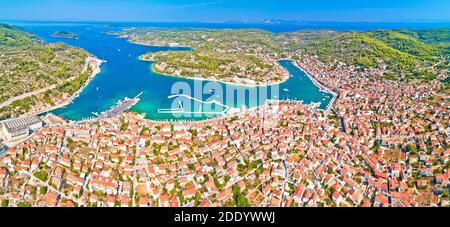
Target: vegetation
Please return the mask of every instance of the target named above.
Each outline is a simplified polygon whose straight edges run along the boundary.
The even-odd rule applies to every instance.
[[[125,34],[129,35],[131,41],[148,45],[159,46],[176,46],[175,51],[169,51],[153,53],[149,53],[141,57],[145,60],[155,61],[154,70],[160,73],[188,77],[200,77],[212,79],[217,79],[228,82],[236,82],[236,80],[245,79],[251,80],[255,82],[277,82],[282,80],[283,76],[280,72],[275,69],[282,69],[271,56],[275,56],[278,50],[278,45],[274,42],[272,33],[266,31],[253,29],[229,30],[193,29],[182,30],[178,29],[167,29],[146,28],[129,30],[118,34]],[[191,47],[189,48],[179,48],[181,47]]]
[[[60,32],[56,32],[52,34],[52,36],[60,38],[70,38],[74,39],[78,38],[78,35],[77,34],[65,31],[58,31]]]
[[[19,207],[31,207],[31,203],[27,201],[23,201],[19,202],[16,204],[18,208]]]
[[[223,80],[232,77],[248,78],[258,81],[262,81],[268,78],[263,78],[265,70],[272,71],[277,67],[276,63],[273,59],[289,56],[294,59],[300,59],[302,55],[317,56],[322,62],[331,63],[337,60],[357,67],[363,70],[380,70],[384,72],[382,79],[394,80],[401,79],[417,79],[428,81],[436,79],[437,75],[433,68],[449,68],[450,38],[450,29],[410,30],[380,30],[365,32],[318,30],[307,30],[276,34],[261,30],[250,29],[232,30],[188,29],[183,30],[167,29],[138,28],[119,33],[128,36],[131,41],[148,45],[165,46],[171,45],[192,47],[195,51],[171,51],[145,54],[142,59],[156,61],[154,69],[159,72],[167,74],[192,77],[200,73],[204,78],[212,75],[216,78]],[[271,80],[276,80],[274,75]]]
[[[2,200],[1,205],[1,207],[8,207],[9,203],[9,201],[5,199],[6,200]]]
[[[48,173],[44,170],[43,170],[39,172],[35,172],[34,175],[35,177],[44,182],[46,182],[48,179]]]
[[[66,84],[58,89],[50,89],[44,93],[40,93],[22,100],[16,101],[0,109],[0,119],[2,119],[23,114],[29,112],[33,107],[41,105],[54,105],[54,100],[62,98],[64,94],[72,94],[87,80],[88,74],[82,73],[88,53],[82,49],[71,47],[61,43],[44,44],[42,40],[31,34],[17,27],[0,24],[0,104],[11,98],[24,94],[29,93],[55,85]]]
[[[420,41],[431,45],[435,48],[437,49],[445,55],[447,59],[450,58],[450,28],[445,28],[443,29],[420,30],[395,30],[398,32],[415,38]]]
[[[39,191],[41,195],[45,195],[47,193],[48,189],[46,186],[41,186],[43,187],[40,187]]]
[[[248,200],[245,196],[241,191],[239,187],[235,185],[233,187],[233,195],[234,203],[235,203],[237,207],[250,207],[250,204]]]

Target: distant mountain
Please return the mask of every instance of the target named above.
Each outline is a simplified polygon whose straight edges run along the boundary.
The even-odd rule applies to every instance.
[[[290,20],[274,19],[259,19],[255,20],[232,20],[220,21],[216,21],[216,23],[233,24],[259,24],[278,25],[300,25],[307,24],[307,22],[294,20]]]

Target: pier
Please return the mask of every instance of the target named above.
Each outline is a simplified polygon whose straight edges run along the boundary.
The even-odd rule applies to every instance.
[[[217,115],[226,116],[228,115],[237,113],[242,111],[242,107],[241,109],[237,108],[233,108],[222,103],[216,100],[210,101],[204,101],[187,95],[181,94],[177,95],[173,95],[168,97],[169,99],[180,98],[178,97],[184,98],[188,100],[192,100],[196,102],[201,104],[198,111],[194,111],[186,110],[185,109],[181,101],[179,101],[179,108],[173,109],[159,109],[158,112],[160,114],[182,114],[203,115]],[[205,111],[202,109],[203,105],[216,105],[223,108],[224,109],[223,111],[215,112],[211,112]]]
[[[126,111],[130,109],[138,103],[140,102],[140,97],[143,93],[142,91],[140,94],[133,98],[130,98],[126,97],[125,99],[118,101],[116,105],[109,110],[106,111],[98,115],[98,118],[111,118],[115,116],[119,115],[125,111]]]

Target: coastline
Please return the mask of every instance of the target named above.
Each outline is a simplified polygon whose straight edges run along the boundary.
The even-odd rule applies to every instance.
[[[272,86],[279,85],[288,81],[290,77],[289,72],[283,80],[278,82],[253,85],[242,84],[235,82],[227,82],[216,79],[200,78],[180,76],[163,73],[156,71],[154,63],[157,61],[151,60],[143,59],[142,56],[138,58],[142,61],[152,62],[151,68],[154,72],[164,76],[179,78],[191,80],[196,80],[212,82],[217,82],[235,86],[248,87],[254,88],[257,87],[266,87]],[[300,69],[313,83],[317,87],[318,87],[321,92],[324,92],[332,95],[333,97],[332,99],[324,110],[324,111],[329,112],[332,107],[338,96],[338,93],[327,87],[321,83],[314,77],[302,67],[296,61],[292,59],[279,59],[276,61],[285,60],[292,62],[294,66]]]
[[[263,83],[255,81],[255,82],[259,84],[242,84],[237,82],[225,81],[217,79],[205,78],[190,77],[173,75],[160,72],[157,71],[154,67],[154,63],[158,62],[154,60],[145,59],[142,57],[146,54],[142,54],[144,55],[139,56],[139,60],[148,62],[152,62],[152,71],[153,71],[161,75],[166,76],[187,79],[192,80],[196,80],[212,82],[218,82],[229,85],[255,88],[256,87],[266,87],[272,86],[279,85],[287,81],[290,77],[289,72],[281,81],[275,82],[267,82]],[[189,48],[194,51],[194,48],[187,46],[179,45],[179,46],[157,45],[149,45],[138,41],[132,40],[131,41],[131,37],[121,37],[123,36],[116,35],[116,37],[124,39],[127,39],[128,42],[137,45],[153,47],[180,48]]]
[[[142,61],[150,62],[151,64],[152,71],[161,75],[164,76],[179,78],[184,79],[201,81],[214,82],[222,83],[228,85],[244,87],[256,88],[257,87],[267,87],[272,86],[279,85],[288,81],[290,77],[289,73],[280,81],[277,82],[253,84],[241,84],[243,83],[225,81],[217,79],[208,78],[204,78],[190,77],[173,75],[160,72],[159,72],[155,69],[155,65],[156,61],[152,60],[143,59],[141,55],[139,58]]]
[[[237,86],[254,88],[257,87],[267,87],[272,86],[279,85],[288,81],[290,77],[290,73],[288,72],[285,78],[278,82],[258,84],[252,85],[242,84],[235,82],[231,82],[214,79],[200,78],[181,76],[174,75],[158,72],[155,68],[155,63],[158,61],[145,59],[142,57],[146,54],[139,56],[139,60],[144,61],[151,62],[151,67],[152,71],[159,74],[163,76],[173,77],[191,80],[196,80],[214,82],[218,82],[230,85]],[[288,58],[281,58],[276,60],[277,62],[281,60],[287,60],[293,62],[294,66],[298,68],[312,81],[314,85],[318,87],[321,92],[324,92],[332,95],[334,97],[330,101],[326,108],[323,110],[326,114],[330,111],[333,106],[339,95],[338,93],[327,87],[321,83],[319,81],[303,68],[299,66],[296,60]],[[128,42],[138,45],[146,46],[165,47],[172,47],[165,45],[150,45],[136,41],[137,40],[131,40],[131,37],[129,36],[124,37],[116,35],[117,37],[127,39]],[[182,48],[191,48],[193,47],[187,46],[176,46]],[[285,70],[288,71],[284,67],[280,66]]]
[[[67,37],[61,36],[51,35],[51,37],[65,39],[78,39],[78,37]]]
[[[313,83],[316,86],[320,89],[320,91],[331,94],[333,97],[332,99],[325,109],[326,112],[329,112],[334,105],[335,102],[339,95],[338,93],[327,87],[321,83],[313,76],[297,63],[297,61],[293,60],[289,60],[293,62],[294,66],[295,66],[305,73],[305,74]]]
[[[149,47],[153,47],[166,48],[188,48],[192,50],[194,50],[193,48],[189,46],[185,46],[181,45],[177,46],[159,45],[150,45],[143,43],[137,42],[139,41],[134,41],[127,37],[123,37],[115,35],[119,38],[123,39],[127,39],[128,42],[133,44],[138,45]]]
[[[76,99],[89,84],[101,71],[101,64],[105,63],[107,61],[101,60],[95,57],[90,56],[88,57],[87,57],[85,66],[83,70],[83,73],[90,68],[93,70],[89,77],[85,82],[81,88],[70,97],[62,103],[55,106],[49,107],[47,109],[38,111],[31,114],[35,115],[39,115],[47,113],[52,111],[56,109],[62,108],[72,103],[74,99]]]
[[[255,106],[257,107],[252,107],[238,113],[224,116],[217,117],[209,119],[197,120],[153,120],[145,118],[145,116],[140,113],[132,111],[128,111],[140,115],[144,117],[146,121],[157,124],[170,123],[174,123],[197,124],[206,123],[220,121],[227,119],[234,116],[238,116],[242,114],[248,113],[250,111],[255,111],[262,106]],[[297,61],[290,59],[279,59],[282,60],[286,60],[291,61],[294,65],[296,67],[306,74],[306,75],[313,83],[316,86],[323,92],[330,93],[333,97],[332,99],[325,109],[321,109],[326,113],[328,113],[334,105],[334,103],[338,96],[338,94],[329,88],[323,85],[319,82],[304,69],[298,65]],[[45,111],[40,112],[39,114],[47,113],[55,109],[61,108],[70,104],[85,88],[90,82],[100,71],[100,66],[104,61],[94,58],[92,59],[96,64],[90,78],[86,82],[83,87],[79,90],[70,98],[65,102],[57,106],[51,108]],[[195,78],[185,77],[167,74],[160,73],[156,71],[155,72],[163,76],[173,77],[178,78],[190,80],[198,80],[203,81],[218,82],[237,86],[248,87],[271,86],[273,85],[253,85],[253,86],[234,83],[229,82],[229,83],[218,80]],[[271,101],[286,102],[294,102],[298,103],[303,104],[301,100],[297,101],[291,100],[287,101],[283,100],[273,100]],[[95,118],[90,120],[80,121],[65,121],[75,123],[83,123],[88,121],[92,121],[99,120]],[[290,78],[289,73],[286,79],[283,81],[275,84],[280,84],[286,82]],[[156,62],[150,60],[140,59],[141,61]],[[153,71],[154,64],[152,64],[152,69]]]

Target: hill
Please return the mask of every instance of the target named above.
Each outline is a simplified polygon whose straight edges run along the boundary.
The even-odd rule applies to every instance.
[[[346,31],[322,31],[315,35],[313,31],[302,31],[281,35],[297,41],[296,49],[309,55],[316,55],[324,62],[333,62],[337,60],[359,67],[363,70],[372,69],[381,69],[391,79],[416,79],[431,80],[436,78],[436,73],[433,71],[434,67],[442,67],[448,64],[448,59],[442,59],[445,54],[445,50],[441,48],[435,43],[425,42],[425,38],[421,38],[412,31],[406,30],[399,31],[393,30],[379,30],[375,31],[364,32]],[[428,38],[433,36],[430,34],[441,33],[443,30],[427,30],[417,34],[428,34]],[[449,45],[450,41],[443,39],[439,40],[439,45]]]
[[[71,86],[77,86],[82,81],[87,80],[89,73],[83,71],[85,65],[86,59],[89,55],[86,51],[60,43],[50,44],[44,44],[43,41],[34,35],[19,28],[7,25],[0,24],[0,104],[4,103],[12,98],[28,93],[32,93],[46,88],[53,85],[55,88],[14,102],[10,105],[4,106],[0,109],[0,119],[4,119],[9,117],[26,113],[33,108],[40,106],[50,106],[55,105],[55,101],[60,100],[76,91]]]
[[[136,28],[115,34],[128,38],[132,42],[154,46],[188,46],[195,49],[191,52],[173,52],[150,53],[142,57],[144,59],[157,61],[155,69],[162,73],[190,77],[197,73],[204,75],[213,75],[214,79],[226,80],[235,77],[267,82],[272,82],[282,80],[280,74],[273,75],[268,73],[278,68],[275,60],[288,56],[298,60],[303,54],[316,56],[325,63],[341,62],[358,67],[361,70],[367,70],[381,72],[385,75],[384,79],[420,79],[426,81],[436,79],[439,69],[448,68],[449,63],[450,29],[415,30],[380,30],[364,32],[350,31],[310,30],[282,33],[271,33],[266,31],[253,29],[225,30],[197,29],[168,29]]]

